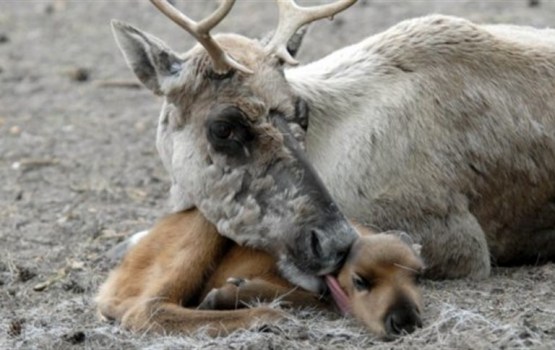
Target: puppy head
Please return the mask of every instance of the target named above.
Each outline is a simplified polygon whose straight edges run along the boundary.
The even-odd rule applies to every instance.
[[[422,307],[421,293],[417,285],[418,280],[424,268],[424,264],[418,254],[418,247],[412,243],[406,233],[394,232],[390,232],[362,236],[354,243],[348,257],[337,278],[338,284],[346,294],[352,314],[361,321],[376,335],[383,338],[391,338],[406,333],[411,333],[417,327],[421,327],[421,319],[420,315]]]

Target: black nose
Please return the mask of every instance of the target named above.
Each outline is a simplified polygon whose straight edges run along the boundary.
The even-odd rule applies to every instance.
[[[423,326],[418,311],[411,307],[412,308],[398,308],[393,310],[386,315],[385,320],[385,328],[388,335],[400,335],[405,333],[408,334],[414,332],[415,328]]]

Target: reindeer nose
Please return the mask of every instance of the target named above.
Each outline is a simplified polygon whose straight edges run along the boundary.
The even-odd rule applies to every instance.
[[[329,237],[330,233],[314,227],[309,229],[310,243],[310,248],[313,256],[322,263],[321,270],[318,274],[321,275],[333,272],[341,266],[349,252],[352,242],[356,236],[351,237],[347,236],[341,240],[334,237],[333,233],[337,233],[332,231],[331,237]]]
[[[421,327],[422,323],[419,315],[417,311],[412,308],[398,308],[388,313],[385,319],[385,328],[388,335],[392,335],[396,336],[405,333],[412,333],[417,327]]]

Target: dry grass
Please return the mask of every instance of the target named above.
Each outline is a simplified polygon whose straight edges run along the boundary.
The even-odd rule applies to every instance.
[[[165,337],[131,334],[115,326],[99,322],[91,299],[110,268],[104,254],[124,236],[149,227],[155,218],[164,212],[168,181],[154,149],[154,136],[160,101],[144,90],[99,86],[104,81],[129,81],[132,77],[114,43],[108,25],[111,18],[126,20],[156,34],[178,49],[186,49],[193,43],[189,37],[154,11],[147,1],[68,1],[62,7],[49,0],[20,1],[2,1],[0,8],[0,213],[0,349],[129,348],[154,349],[210,348],[265,349],[350,349],[371,347],[378,349],[519,349],[524,348],[555,349],[555,265],[496,270],[490,279],[478,282],[464,281],[426,282],[423,287],[426,305],[423,329],[389,344],[376,341],[354,323],[336,315],[305,311],[296,311],[289,320],[258,330],[239,332],[225,338],[210,339],[200,335],[193,337]],[[555,25],[555,2],[542,1],[540,7],[528,8],[527,1],[375,1],[359,1],[356,8],[338,17],[336,22],[317,24],[307,39],[299,60],[305,62],[385,28],[405,18],[435,12],[458,15],[482,22],[505,22],[543,26]],[[257,1],[240,1],[220,29],[256,36],[270,30],[275,17],[273,6]],[[206,12],[206,2],[197,1],[186,5],[194,18]],[[76,79],[67,73],[86,70],[88,79]]]
[[[354,321],[331,313],[312,310],[294,310],[286,321],[234,333],[227,337],[211,338],[200,332],[194,336],[155,336],[147,334],[132,334],[116,326],[101,322],[95,315],[91,295],[105,273],[106,266],[99,267],[94,262],[76,270],[69,269],[67,278],[41,292],[33,292],[33,279],[22,283],[17,271],[3,268],[0,276],[5,283],[0,299],[2,314],[0,325],[0,349],[23,348],[59,349],[78,345],[85,348],[198,349],[279,349],[283,348],[324,349],[357,349],[371,347],[377,349],[439,349],[520,349],[524,348],[551,349],[555,347],[555,265],[506,269],[497,268],[490,280],[476,282],[464,281],[425,282],[423,286],[425,299],[424,327],[416,332],[392,342],[382,342],[373,338]],[[3,260],[1,267],[13,266],[13,262]],[[19,334],[13,334],[13,327],[20,328]],[[84,291],[70,289],[79,285]]]

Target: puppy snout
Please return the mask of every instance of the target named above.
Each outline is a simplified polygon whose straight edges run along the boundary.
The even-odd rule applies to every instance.
[[[388,313],[385,318],[385,329],[388,335],[396,336],[404,334],[408,334],[414,332],[415,329],[422,326],[422,322],[418,311],[413,308],[397,308]]]

